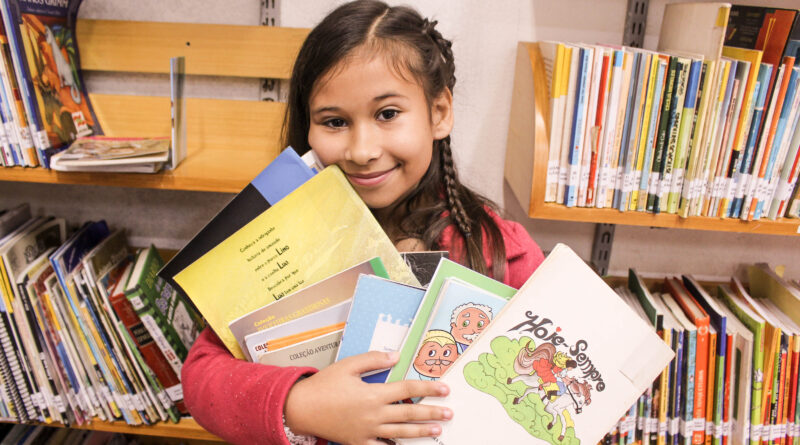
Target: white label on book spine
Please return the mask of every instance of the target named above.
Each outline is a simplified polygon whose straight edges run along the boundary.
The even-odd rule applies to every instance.
[[[778,187],[775,195],[777,200],[781,201],[785,201],[789,199],[792,191],[790,187],[788,182],[782,181]]]
[[[665,173],[659,189],[658,195],[660,198],[664,198],[671,186],[672,178],[672,172],[668,172],[670,173]]]
[[[648,194],[655,195],[657,194],[659,181],[659,175],[661,174],[653,172],[655,173],[652,173],[649,179],[648,190]]]
[[[131,304],[136,311],[143,310],[145,306],[144,305],[144,304],[139,296],[134,296],[130,298],[129,299],[129,300]]]
[[[750,432],[750,435],[751,441],[759,441],[761,440],[762,432],[762,425],[758,424],[754,425],[753,424]]]
[[[43,396],[40,392],[36,392],[31,394],[31,398],[34,404],[40,409],[45,409],[47,408],[44,397]]]
[[[559,168],[558,179],[558,183],[561,184],[567,184],[568,172],[566,167],[560,166]]]
[[[675,435],[680,433],[681,423],[682,425],[681,419],[677,418],[671,418],[669,421],[669,434],[671,435]]]
[[[148,314],[140,314],[140,317],[148,332],[154,340],[177,375],[181,375],[182,364],[174,350],[165,337],[163,333],[152,316]]]
[[[164,408],[166,409],[170,408],[173,404],[166,391],[161,391],[156,394],[156,396],[161,403]]]
[[[713,429],[713,436],[716,438],[721,438],[723,435],[723,425],[721,424],[714,424]]]
[[[558,179],[559,171],[559,163],[558,159],[553,161],[549,161],[548,166],[547,174],[549,178],[553,178],[549,182],[553,183],[557,183]]]
[[[660,436],[664,436],[667,434],[668,430],[668,421],[658,422],[658,435]]]
[[[680,434],[681,434],[685,437],[686,437],[692,434],[692,422],[687,422],[683,419],[680,419]]]
[[[60,395],[58,395],[54,397],[54,404],[59,412],[64,413],[66,413],[66,405],[63,399]]]
[[[146,409],[146,405],[141,395],[137,394],[138,395],[133,396],[133,401],[135,406],[137,410],[141,411],[145,411]]]
[[[713,436],[714,432],[714,429],[715,425],[711,422],[707,422],[705,425],[705,434],[709,436]]]
[[[761,177],[758,181],[756,192],[756,199],[760,200],[764,200],[767,193],[768,187],[768,182],[762,178]]]
[[[579,178],[580,172],[580,166],[578,165],[571,165],[569,169],[569,176],[567,184],[572,185],[577,185],[579,181],[580,177]]]
[[[170,399],[174,402],[178,402],[183,399],[182,384],[177,384],[165,389]]]
[[[743,174],[740,178],[738,184],[735,194],[735,198],[743,198],[746,190],[747,190],[747,186],[750,181],[751,174]]]
[[[50,143],[49,139],[45,130],[41,130],[36,133],[35,145],[41,150],[46,150],[44,149],[50,148]]]
[[[692,431],[695,432],[701,432],[705,431],[706,419],[704,418],[694,418],[693,421]]]
[[[722,434],[723,436],[727,436],[729,437],[732,433],[733,426],[732,425],[732,421],[726,421],[728,422],[723,422],[722,427]]]
[[[794,431],[795,437],[800,437],[800,424],[796,423],[794,426]]]
[[[641,417],[637,418],[637,429],[642,430],[646,429],[645,428],[645,419],[644,417]]]
[[[17,144],[18,142],[13,124],[7,121],[4,125],[5,128],[6,136],[11,144]]]
[[[674,171],[675,179],[676,180],[672,181],[670,193],[676,194],[674,193],[680,194],[683,185],[684,177],[684,168],[679,168]]]
[[[778,425],[778,435],[777,439],[779,439],[785,437],[787,434],[787,424],[783,423],[783,424]]]
[[[658,419],[656,418],[649,418],[648,421],[648,431],[652,433],[654,432],[658,432],[659,424]]]
[[[634,178],[633,174],[631,172],[624,174],[623,192],[625,193],[629,193],[633,191],[634,189]]]

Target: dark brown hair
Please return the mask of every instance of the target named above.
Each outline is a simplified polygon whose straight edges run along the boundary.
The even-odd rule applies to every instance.
[[[283,131],[284,145],[291,146],[301,155],[311,149],[308,142],[310,122],[309,102],[315,82],[359,48],[369,45],[370,50],[386,52],[400,75],[409,74],[420,82],[429,104],[447,88],[452,94],[456,79],[451,43],[435,29],[437,22],[425,19],[409,7],[391,7],[380,1],[360,0],[342,5],[330,13],[311,31],[300,50],[293,69]],[[500,229],[486,209],[495,207],[490,201],[469,189],[459,181],[452,155],[449,135],[443,139],[434,141],[432,161],[418,186],[393,206],[386,232],[396,234],[394,242],[407,238],[419,238],[427,249],[449,249],[439,244],[442,231],[453,223],[457,229],[454,241],[461,240],[465,248],[460,253],[464,264],[481,273],[488,274],[501,281],[505,275],[505,248]],[[492,267],[489,271],[482,251],[485,244],[491,251]]]

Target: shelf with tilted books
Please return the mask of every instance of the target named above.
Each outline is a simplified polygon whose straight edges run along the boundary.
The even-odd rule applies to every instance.
[[[682,218],[674,214],[655,214],[639,212],[623,212],[613,209],[580,208],[545,202],[545,193],[548,159],[549,97],[544,62],[539,46],[536,42],[520,42],[518,46],[505,163],[505,177],[516,197],[530,218],[672,228],[781,235],[800,235],[800,219],[785,218],[776,220],[742,221],[738,219],[702,217]]]
[[[222,439],[208,432],[199,425],[191,418],[182,418],[179,423],[160,423],[148,426],[131,426],[122,421],[109,422],[96,420],[90,423],[79,425],[70,425],[66,427],[70,428],[99,431],[146,436],[154,436],[162,438],[174,438],[185,439],[190,441],[215,442],[224,442]],[[59,427],[65,427],[64,424],[46,424],[46,426]],[[4,422],[14,423],[6,420],[0,420]]]
[[[288,79],[297,50],[307,34],[308,29],[249,26],[139,22],[103,20],[78,20],[77,35],[82,69],[86,71],[169,74],[170,58],[183,55],[186,59],[186,74],[192,76],[219,76],[237,78],[261,78]],[[187,156],[175,170],[153,174],[60,172],[38,168],[0,168],[0,181],[119,186],[162,189],[226,192],[238,192],[266,165],[280,152],[280,133],[285,105],[277,102],[202,98],[187,98]],[[153,137],[170,135],[170,98],[161,96],[89,94],[105,135],[117,137]]]

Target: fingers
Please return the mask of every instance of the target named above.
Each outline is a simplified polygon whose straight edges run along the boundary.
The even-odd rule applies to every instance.
[[[413,398],[429,396],[438,397],[443,397],[449,394],[449,388],[444,384],[439,382],[412,380],[404,380],[387,384],[385,394],[389,403],[403,400]]]
[[[441,421],[446,421],[452,419],[454,413],[448,408],[439,406],[420,404],[409,404],[395,404],[383,408],[381,417],[384,424],[390,424],[414,422]]]
[[[399,358],[398,352],[384,352],[372,351],[366,353],[346,358],[338,362],[349,374],[359,375],[365,372],[389,368],[395,364]]]
[[[441,435],[442,430],[441,425],[433,423],[427,424],[412,424],[387,424],[383,425],[378,428],[378,433],[380,437],[403,438],[434,437]]]

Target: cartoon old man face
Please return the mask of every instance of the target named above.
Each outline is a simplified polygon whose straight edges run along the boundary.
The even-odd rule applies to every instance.
[[[448,367],[451,365],[458,355],[455,341],[450,333],[440,330],[432,330],[427,332],[421,346],[418,351],[413,363],[414,369],[423,376],[435,379],[441,377]]]
[[[492,316],[492,312],[490,307],[483,305],[468,303],[454,308],[451,320],[451,333],[456,341],[459,345],[459,352],[463,352],[466,347],[473,342],[478,335],[488,324]]]

